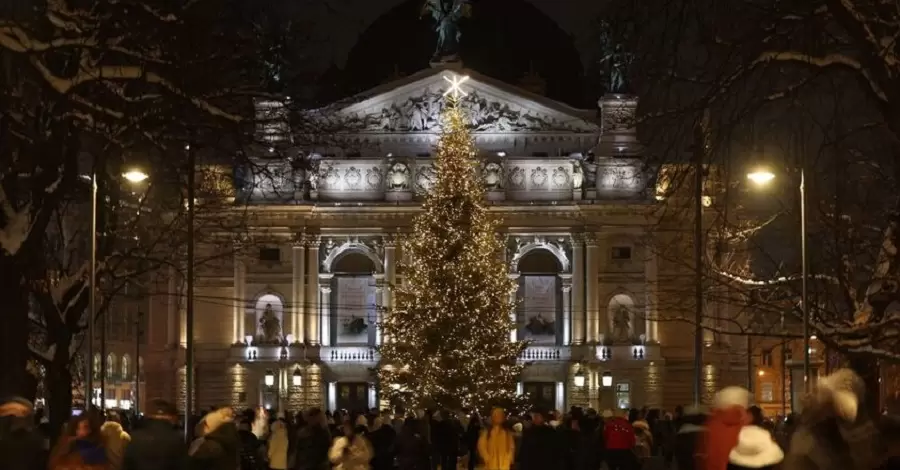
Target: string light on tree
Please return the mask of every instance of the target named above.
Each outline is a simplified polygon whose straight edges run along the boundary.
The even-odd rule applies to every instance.
[[[449,83],[449,87],[443,94],[444,97],[450,97],[454,100],[459,100],[459,98],[467,96],[467,93],[460,87],[471,78],[468,76],[461,76],[454,75],[451,77],[444,75],[443,79]]]
[[[466,96],[460,87],[467,77],[444,77],[452,86],[444,95],[450,97],[442,113],[442,134],[437,146],[434,184],[424,201],[422,213],[414,219],[412,235],[401,245],[408,260],[403,265],[405,282],[395,287],[396,307],[386,313],[383,325],[384,336],[392,338],[378,349],[385,367],[379,370],[380,383],[387,385],[384,391],[390,400],[403,402],[406,406],[484,409],[493,405],[509,406],[519,401],[515,390],[523,367],[517,360],[526,343],[510,341],[510,332],[515,326],[511,316],[516,305],[511,295],[518,287],[509,277],[501,255],[506,246],[497,234],[499,222],[483,207],[484,189],[478,170],[477,153],[463,113],[457,105],[459,96]]]

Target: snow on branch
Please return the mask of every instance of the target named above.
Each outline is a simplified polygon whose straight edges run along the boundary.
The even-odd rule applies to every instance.
[[[820,56],[816,56],[799,51],[783,50],[776,51],[767,51],[760,54],[750,67],[751,69],[758,65],[773,62],[792,62],[805,64],[820,67],[841,66],[852,69],[861,74],[865,78],[875,95],[883,101],[887,102],[888,98],[881,86],[875,81],[868,70],[857,60],[845,54],[835,53],[831,53]]]
[[[27,204],[18,210],[13,207],[1,185],[0,188],[0,212],[5,220],[5,225],[0,228],[0,249],[12,255],[16,254],[26,240],[30,232],[33,225],[31,214],[31,205]]]

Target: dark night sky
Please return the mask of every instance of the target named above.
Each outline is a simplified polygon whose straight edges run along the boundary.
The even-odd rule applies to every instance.
[[[322,58],[324,70],[331,62],[343,67],[351,50],[358,40],[360,35],[375,21],[406,0],[329,0],[330,8],[326,9],[320,6],[310,7],[309,17],[313,26],[313,36],[323,41]],[[588,41],[592,24],[597,18],[605,2],[595,0],[526,0],[542,11],[564,31],[572,36],[577,46],[582,42]],[[538,32],[522,29],[521,35],[532,35]],[[478,7],[477,1],[474,12],[477,16]],[[491,0],[478,0],[483,3]]]

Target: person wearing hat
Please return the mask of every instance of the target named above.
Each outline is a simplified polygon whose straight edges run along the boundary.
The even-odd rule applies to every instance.
[[[122,470],[148,470],[185,469],[187,461],[187,450],[182,433],[175,428],[178,421],[177,411],[174,405],[162,399],[154,399],[149,402],[148,413],[144,415],[141,427],[131,433],[131,442],[125,448],[122,464]]]
[[[20,397],[10,397],[0,400],[0,454],[2,461],[0,468],[12,470],[46,470],[47,460],[44,438],[34,425],[33,407],[30,401]]]
[[[550,426],[547,413],[543,410],[538,409],[531,413],[532,425],[524,430],[520,443],[520,450],[516,467],[519,470],[541,470],[557,467],[562,460],[562,445],[559,434],[554,428]]]
[[[742,428],[739,433],[737,445],[729,452],[727,470],[773,470],[784,460],[784,453],[775,441],[769,431],[759,426],[749,425]]]
[[[707,420],[705,437],[701,442],[699,457],[705,460],[700,468],[707,470],[726,470],[728,463],[728,456],[732,449],[737,445],[738,437],[742,428],[750,423],[750,419],[747,409],[749,405],[750,396],[749,391],[741,387],[731,386],[723,389],[715,396],[713,408]]]

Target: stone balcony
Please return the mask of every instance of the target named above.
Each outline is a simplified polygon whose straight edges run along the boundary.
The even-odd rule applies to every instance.
[[[525,363],[540,362],[567,361],[571,359],[571,348],[567,346],[529,346],[519,356],[518,360]]]
[[[593,360],[604,362],[610,361],[617,362],[662,360],[659,344],[646,344],[644,345],[598,345],[594,347],[595,350]]]

